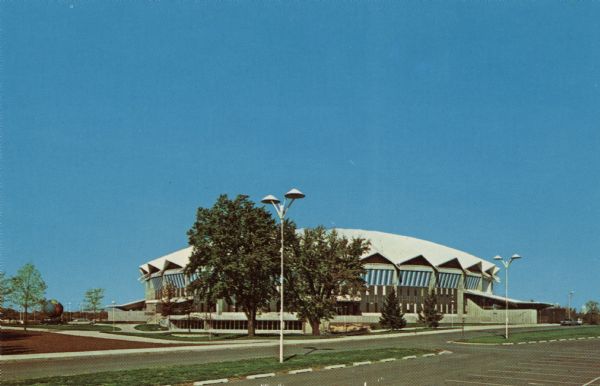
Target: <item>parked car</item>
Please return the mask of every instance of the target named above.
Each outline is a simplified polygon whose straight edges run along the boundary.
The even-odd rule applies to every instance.
[[[579,320],[564,320],[560,322],[561,326],[579,326],[583,324],[581,319],[577,319]]]
[[[50,324],[55,325],[62,324],[62,320],[61,322],[60,318],[43,318],[45,319],[41,320],[41,324]]]
[[[75,319],[67,323],[69,324],[78,325],[90,325],[94,322],[87,319]]]

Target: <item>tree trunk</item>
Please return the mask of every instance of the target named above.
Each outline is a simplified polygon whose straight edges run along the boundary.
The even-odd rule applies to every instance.
[[[320,336],[320,320],[316,319],[318,320],[310,320],[310,324],[312,329],[312,335],[315,336]]]
[[[255,335],[255,328],[254,319],[253,321],[250,317],[248,320],[248,336],[250,337],[254,337]]]
[[[24,331],[27,331],[28,313],[28,307],[27,303],[24,307]]]
[[[251,311],[246,313],[246,314],[248,321],[248,336],[250,337],[254,337],[255,335],[255,328],[256,312],[255,310],[251,310]]]

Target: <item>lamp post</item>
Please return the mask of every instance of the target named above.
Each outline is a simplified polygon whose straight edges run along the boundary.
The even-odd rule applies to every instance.
[[[284,311],[284,291],[283,287],[284,275],[284,221],[287,211],[296,199],[301,199],[305,197],[303,193],[296,189],[292,189],[285,194],[285,198],[282,204],[274,195],[267,195],[260,201],[265,204],[272,204],[280,220],[281,228],[281,246],[280,253],[281,251],[280,274],[280,351],[279,355],[280,363],[283,363],[283,349]]]
[[[71,304],[71,302],[68,302],[68,315],[67,319],[69,323],[72,319]]]
[[[454,325],[454,304],[455,302],[453,298],[451,300],[451,326],[453,329]]]
[[[112,300],[112,322],[113,332],[115,332],[115,302],[116,301]]]
[[[571,318],[571,309],[572,297],[574,293],[575,292],[571,290],[568,295],[568,318],[567,318],[570,322]]]
[[[522,257],[517,254],[515,254],[508,259],[504,259],[500,256],[495,256],[494,259],[501,261],[505,268],[505,339],[509,339],[508,330],[508,324],[509,320],[508,315],[508,270],[511,262]]]

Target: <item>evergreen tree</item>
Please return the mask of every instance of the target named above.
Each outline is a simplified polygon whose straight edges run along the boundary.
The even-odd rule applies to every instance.
[[[392,330],[398,330],[404,328],[406,325],[406,321],[400,307],[399,301],[396,294],[396,290],[392,289],[386,296],[383,309],[382,310],[382,315],[380,321],[381,326],[386,327]]]
[[[424,300],[423,310],[418,315],[419,322],[424,323],[427,327],[437,328],[439,325],[439,321],[443,319],[443,314],[437,310],[437,296],[434,290],[430,291]]]

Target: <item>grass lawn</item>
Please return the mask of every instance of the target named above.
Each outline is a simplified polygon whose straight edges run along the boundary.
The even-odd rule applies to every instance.
[[[115,332],[114,335],[121,335],[142,337],[150,339],[170,340],[188,342],[204,342],[234,339],[248,339],[245,335],[223,334],[216,335],[214,334],[210,337],[205,333],[170,332],[156,333],[149,334],[142,332],[137,333],[135,332]],[[106,330],[105,333],[113,334],[111,330]]]
[[[111,385],[126,386],[174,384],[221,378],[239,377],[253,374],[284,371],[309,367],[320,367],[335,364],[349,364],[353,362],[391,358],[399,358],[410,355],[418,355],[434,351],[410,348],[388,348],[384,349],[357,350],[326,353],[310,353],[291,357],[281,365],[276,358],[263,358],[182,366],[173,366],[157,368],[97,373],[72,376],[61,376],[17,381],[13,381],[12,385]]]
[[[168,330],[168,329],[157,324],[139,324],[134,327],[134,329],[141,331],[164,331]]]
[[[156,333],[150,334],[142,332],[115,332],[114,335],[120,335],[135,336],[153,339],[170,340],[188,342],[204,342],[228,340],[274,340],[279,339],[279,334],[258,335],[251,337],[241,334],[213,334],[210,336],[205,332],[194,332],[178,331],[176,332],[172,331],[168,332],[166,331],[162,333]],[[286,335],[284,339],[293,340],[308,340],[330,338],[339,338],[347,335],[342,334],[314,336],[310,335],[297,335]],[[103,332],[112,334],[111,330],[105,330]],[[353,334],[348,334],[349,336]]]
[[[37,324],[35,325],[28,325],[27,328],[40,328],[50,330],[66,330],[89,331],[97,331],[106,332],[113,331],[112,325],[108,324],[93,324],[72,325],[68,324],[56,325]],[[120,328],[116,327],[114,331],[120,331]],[[17,327],[22,327],[21,325]]]
[[[170,340],[186,342],[203,342],[229,340],[274,340],[279,339],[279,334],[263,334],[252,337],[241,334],[213,334],[210,336],[205,332],[169,331],[163,331],[165,332],[149,334],[142,332],[115,332],[114,335],[122,335],[142,337],[153,339]],[[369,333],[359,334],[350,332],[346,334],[344,333],[330,334],[317,336],[307,335],[286,335],[284,339],[291,340],[305,340],[324,339],[341,338],[346,336],[369,335]],[[413,334],[426,331],[443,330],[449,330],[451,326],[441,326],[436,329],[432,328],[426,328],[421,326],[417,331],[413,330],[400,330],[380,332],[376,333],[377,335],[382,334],[395,334],[400,333]],[[153,327],[142,327],[147,329],[137,328],[141,326],[153,326],[151,325],[140,325],[135,328],[141,331],[162,331],[159,329],[153,329]],[[103,330],[104,333],[114,333],[110,330]],[[455,325],[454,329],[459,329]]]
[[[461,340],[460,341],[471,343],[513,343],[542,340],[557,339],[596,336],[600,336],[600,326],[563,326],[550,329],[543,329],[532,331],[509,333],[509,340],[504,339],[503,333],[494,332],[494,335],[490,335]]]

